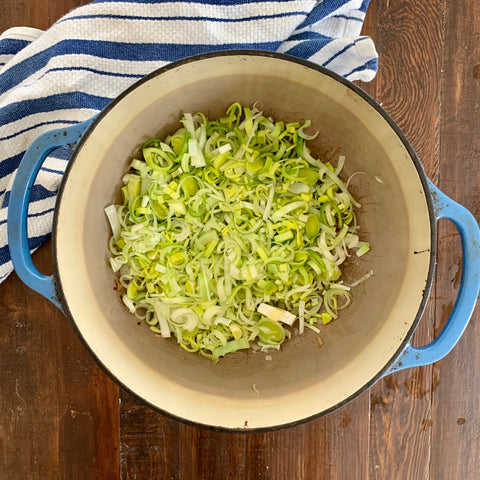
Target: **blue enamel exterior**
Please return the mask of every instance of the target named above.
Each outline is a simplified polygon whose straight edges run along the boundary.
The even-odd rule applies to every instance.
[[[27,150],[19,166],[13,183],[9,202],[7,226],[8,230],[8,244],[13,265],[17,274],[26,285],[46,298],[63,311],[63,307],[59,298],[56,287],[54,275],[47,276],[38,271],[32,261],[28,244],[27,227],[27,215],[31,189],[39,171],[47,156],[54,150],[60,147],[69,146],[73,150],[78,142],[92,122],[94,118],[70,127],[53,130],[45,133],[37,138]]]
[[[463,259],[461,281],[456,301],[446,325],[434,341],[423,347],[414,347],[408,342],[403,351],[386,372],[384,376],[403,369],[430,364],[440,360],[452,350],[462,335],[469,321],[476,303],[480,287],[480,229],[473,215],[464,207],[450,199],[428,180],[428,184],[433,203],[436,219],[447,218],[454,223],[460,233]]]

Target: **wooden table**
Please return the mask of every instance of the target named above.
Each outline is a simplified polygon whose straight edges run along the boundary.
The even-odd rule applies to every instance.
[[[480,478],[480,375],[480,320],[476,311],[464,335],[450,355],[436,364],[391,375],[343,408],[307,424],[273,433],[249,434],[216,433],[188,426],[156,413],[117,387],[99,368],[80,343],[66,318],[49,302],[25,287],[13,273],[0,288],[0,480],[57,479],[259,479],[305,480],[327,479],[472,480]],[[480,217],[480,3],[475,0],[372,0],[363,31],[374,38],[380,57],[379,73],[374,81],[363,86],[396,120],[417,152],[430,178],[446,193]],[[455,229],[446,221],[439,222],[438,265],[432,296],[415,337],[417,346],[431,341],[444,323],[452,307],[458,287],[461,268],[460,243]],[[45,29],[71,8],[88,2],[84,0],[1,0],[0,31],[18,24]],[[47,273],[52,270],[49,242],[36,253],[33,261]]]

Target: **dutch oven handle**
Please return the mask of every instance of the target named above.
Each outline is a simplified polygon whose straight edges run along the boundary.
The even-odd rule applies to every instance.
[[[7,224],[8,232],[8,244],[13,265],[16,272],[20,279],[29,287],[42,295],[63,311],[62,305],[58,295],[53,275],[47,276],[38,271],[34,265],[31,256],[28,242],[27,217],[30,194],[38,173],[47,156],[54,150],[60,147],[68,146],[73,150],[76,145],[92,122],[93,118],[70,127],[48,131],[37,138],[26,151],[17,170],[12,187],[9,200]]]
[[[460,234],[463,258],[461,282],[454,306],[446,324],[435,340],[430,344],[417,348],[408,343],[400,355],[384,374],[385,375],[407,368],[431,364],[441,359],[451,351],[462,335],[469,321],[476,303],[480,285],[480,229],[474,217],[466,208],[455,202],[438,189],[429,179],[428,184],[432,198],[436,220],[443,218],[450,219],[456,226]]]

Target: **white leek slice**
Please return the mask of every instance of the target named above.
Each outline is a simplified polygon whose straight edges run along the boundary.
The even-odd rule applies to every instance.
[[[119,238],[121,230],[121,226],[118,217],[117,212],[117,208],[114,204],[107,206],[104,210],[110,224],[110,225],[114,239],[116,240]]]
[[[271,320],[281,322],[286,324],[292,326],[297,317],[291,313],[281,309],[265,303],[261,303],[257,308],[257,311]]]

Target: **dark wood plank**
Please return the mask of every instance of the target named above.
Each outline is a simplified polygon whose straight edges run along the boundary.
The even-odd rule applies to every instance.
[[[447,194],[468,208],[478,220],[480,216],[479,186],[480,182],[479,162],[480,158],[480,139],[478,134],[480,121],[480,4],[472,0],[450,3],[445,16],[445,51],[442,80],[442,121],[440,143],[440,168],[439,186]],[[478,366],[480,362],[480,321],[478,307],[462,338],[452,352],[439,363],[439,386],[433,395],[432,424],[432,452],[430,466],[430,479],[457,478],[472,480],[478,478],[480,469],[480,428],[479,405],[480,380],[478,374]],[[458,289],[462,262],[458,234],[449,221],[442,221],[440,232],[440,252],[438,266],[438,315],[435,323],[438,330],[443,326],[453,305]],[[452,452],[451,445],[460,455]]]
[[[190,478],[206,479],[215,478],[262,479],[322,479],[367,478],[368,466],[368,423],[369,397],[367,393],[348,405],[330,415],[297,427],[270,433],[250,434],[237,434],[214,432],[180,424],[140,405],[126,393],[121,394],[121,460],[123,479],[143,478],[147,475],[154,475],[159,478],[185,479]]]
[[[0,332],[0,478],[14,480],[81,479],[119,479],[119,438],[118,387],[101,371],[78,339],[67,319],[49,302],[26,288],[13,273],[0,287],[0,306],[2,313],[2,325]],[[12,26],[29,26],[45,29],[70,9],[89,2],[80,0],[20,2],[3,0],[0,18],[0,32]],[[45,274],[52,271],[50,243],[39,249],[33,261]]]
[[[44,30],[48,28],[63,15],[76,7],[90,3],[90,0],[41,0],[35,1],[27,0],[23,1],[13,0],[2,0],[1,4],[2,10],[0,17],[0,33],[11,27],[18,26],[26,26]]]
[[[427,173],[434,181],[438,176],[438,144],[440,117],[440,76],[442,64],[442,37],[444,2],[431,1],[421,2],[387,2],[376,1],[369,6],[376,11],[377,19],[373,36],[380,56],[378,73],[376,80],[374,96],[399,125],[415,149]],[[435,387],[435,373],[431,365],[390,375],[371,389],[371,419],[369,479],[412,479],[428,478],[430,455],[430,430],[425,427],[431,414],[432,391]],[[433,337],[433,319],[435,315],[435,303],[430,301],[415,335],[414,344],[420,345],[428,343]]]
[[[52,305],[42,297],[29,291],[13,273],[2,285],[0,292],[0,308],[2,312],[2,326],[0,330],[0,425],[0,478],[12,480],[69,478],[109,478],[114,479],[119,477],[119,446],[118,387],[107,378],[90,356],[75,334],[68,320]],[[50,246],[49,241],[37,254],[35,259],[42,271],[51,270]]]
[[[330,475],[324,478],[339,479],[368,479],[369,460],[370,404],[370,393],[366,392],[350,403],[327,416],[329,430],[325,442],[328,449],[328,455],[327,459],[331,469]],[[308,463],[315,465],[315,461],[322,457],[321,451],[313,435],[309,444]],[[306,479],[310,478],[310,470],[307,470]]]

